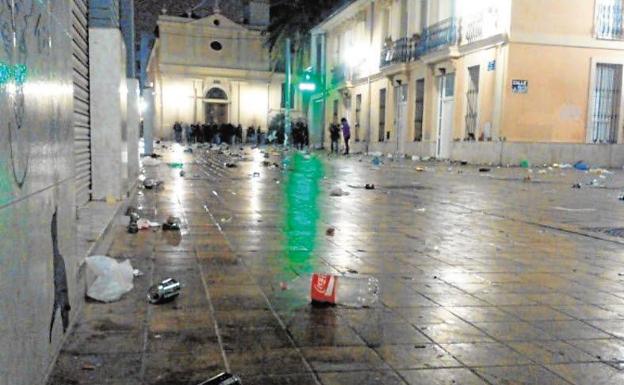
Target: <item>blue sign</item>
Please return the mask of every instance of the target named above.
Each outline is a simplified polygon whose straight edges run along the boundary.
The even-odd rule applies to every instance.
[[[496,60],[491,60],[493,61],[488,62],[488,65],[487,70],[490,71],[494,71],[496,68]]]

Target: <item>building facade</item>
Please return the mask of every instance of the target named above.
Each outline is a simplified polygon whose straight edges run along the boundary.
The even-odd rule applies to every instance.
[[[327,125],[343,116],[351,120],[357,149],[499,164],[515,164],[525,158],[537,163],[570,162],[583,159],[601,165],[621,166],[624,161],[622,122],[622,67],[624,60],[622,0],[570,0],[565,4],[552,0],[357,0],[338,10],[312,31],[312,67],[324,76],[325,88],[313,96],[308,111],[311,124],[320,141],[328,142]]]
[[[188,123],[231,123],[235,125],[261,127],[265,133],[270,118],[280,111],[284,75],[273,71],[268,50],[265,46],[262,32],[269,22],[269,4],[265,1],[252,1],[249,5],[248,17],[243,24],[232,21],[215,9],[204,15],[173,16],[161,15],[158,20],[158,37],[151,52],[148,67],[148,80],[153,86],[155,94],[155,133],[156,137],[171,138],[172,126],[176,121]]]

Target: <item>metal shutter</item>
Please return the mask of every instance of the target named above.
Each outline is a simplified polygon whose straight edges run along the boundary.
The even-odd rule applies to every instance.
[[[74,130],[75,175],[76,191],[76,205],[83,205],[91,199],[91,168],[90,101],[89,78],[89,56],[88,33],[88,7],[85,0],[73,0],[72,11],[73,70],[74,102],[73,124]]]

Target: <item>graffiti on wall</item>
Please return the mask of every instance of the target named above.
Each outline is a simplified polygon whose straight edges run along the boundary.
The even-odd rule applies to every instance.
[[[63,257],[60,253],[58,243],[58,225],[57,214],[58,210],[56,210],[53,215],[51,225],[51,234],[53,250],[53,260],[54,302],[51,319],[49,336],[50,344],[52,341],[52,334],[57,312],[60,311],[64,334],[69,326],[69,318],[71,307],[69,301],[69,297],[65,262]]]

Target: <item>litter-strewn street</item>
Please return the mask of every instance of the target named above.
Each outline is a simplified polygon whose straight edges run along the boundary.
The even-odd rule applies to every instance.
[[[191,154],[178,144],[155,150],[165,156],[144,167],[146,177],[162,181],[162,186],[140,190],[130,203],[142,218],[163,224],[170,215],[180,218],[181,231],[163,231],[157,227],[128,233],[128,217],[118,217],[106,255],[121,261],[128,259],[136,271],[132,291],[110,304],[88,301],[58,360],[49,384],[84,384],[151,385],[198,384],[225,370],[239,376],[245,385],[486,384],[623,384],[624,338],[624,261],[622,257],[624,202],[617,200],[624,183],[624,173],[584,172],[569,168],[480,168],[447,163],[355,156],[328,158],[324,152],[308,155],[247,148],[230,152],[195,147]],[[310,305],[307,280],[315,272],[379,279],[379,302],[368,308]],[[147,302],[147,288],[171,276],[182,284],[179,297],[161,305]],[[340,280],[336,299],[340,303]],[[183,178],[177,163],[183,163]]]

